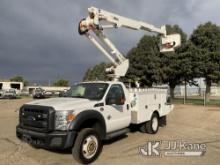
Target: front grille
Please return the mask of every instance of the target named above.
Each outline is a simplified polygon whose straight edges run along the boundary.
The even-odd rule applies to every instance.
[[[24,128],[41,132],[47,132],[53,129],[54,127],[54,112],[53,108],[44,106],[38,106],[24,105],[20,110],[20,125],[23,129]]]

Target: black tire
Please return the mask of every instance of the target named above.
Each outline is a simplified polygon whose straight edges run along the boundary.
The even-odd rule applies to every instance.
[[[148,133],[146,131],[146,123],[147,122],[143,123],[140,125],[140,129],[139,127],[140,132],[144,133]]]
[[[144,133],[155,134],[158,132],[159,126],[159,119],[157,114],[155,113],[153,113],[153,114],[150,121],[143,123],[140,127],[140,131]],[[154,120],[158,121],[157,122],[157,126],[155,127],[153,127],[153,122],[155,122]]]
[[[159,118],[159,126],[164,127],[167,125],[167,120],[166,116],[163,116]]]
[[[72,154],[76,161],[83,164],[88,164],[96,160],[100,154],[102,150],[103,146],[101,139],[99,135],[96,130],[95,130],[91,128],[85,128],[80,131],[75,141],[75,143],[72,149]],[[92,155],[90,155],[86,157],[86,153],[89,152],[88,150],[84,151],[83,149],[83,145],[84,147],[87,145],[87,149],[89,149],[89,145],[93,147],[92,149],[96,151],[91,151],[93,152]],[[90,138],[92,137],[91,143],[86,141],[90,141],[86,139]],[[94,147],[94,144],[96,144],[96,147]],[[88,144],[86,143],[90,143]],[[89,157],[90,156],[92,157]]]

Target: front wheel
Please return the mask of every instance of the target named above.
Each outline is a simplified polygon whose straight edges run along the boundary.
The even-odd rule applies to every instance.
[[[84,164],[88,164],[92,162],[97,159],[102,150],[103,145],[102,144],[101,139],[98,133],[94,129],[88,128],[84,128],[86,129],[81,130],[78,135],[76,139],[75,144],[72,150],[73,157],[79,162]]]

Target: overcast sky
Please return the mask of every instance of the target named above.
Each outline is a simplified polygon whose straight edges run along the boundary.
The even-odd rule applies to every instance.
[[[107,61],[97,49],[84,37],[78,35],[78,23],[80,19],[87,16],[87,8],[93,6],[120,14],[120,15],[148,22],[158,26],[165,24],[179,24],[188,35],[196,28],[198,24],[204,23],[210,21],[220,25],[220,15],[219,11],[220,5],[220,0],[0,0],[0,79],[6,79],[16,75],[22,75],[27,79],[31,81],[52,81],[58,78],[68,79],[72,82],[80,81],[85,71],[90,67],[103,61]],[[144,33],[125,29],[107,31],[107,34],[121,51],[126,54],[138,41]]]

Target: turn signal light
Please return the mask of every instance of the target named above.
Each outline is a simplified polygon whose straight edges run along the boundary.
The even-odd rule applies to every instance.
[[[68,114],[67,119],[69,121],[73,121],[75,119],[75,115],[73,114]]]

